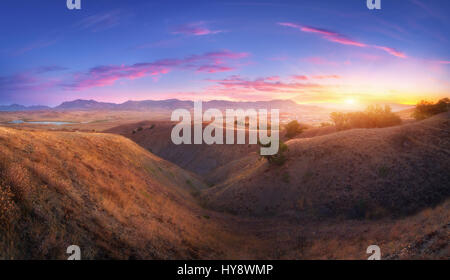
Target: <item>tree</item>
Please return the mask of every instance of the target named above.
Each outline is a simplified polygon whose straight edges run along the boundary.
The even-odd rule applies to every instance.
[[[383,107],[379,105],[372,105],[368,106],[366,110],[362,112],[352,112],[346,113],[338,112],[334,112],[330,114],[330,118],[334,123],[337,130],[341,130],[353,128],[378,128],[391,126],[396,125],[401,123],[401,120],[399,116],[392,112],[390,106],[386,105]]]
[[[330,115],[331,120],[333,121],[337,130],[341,130],[346,129],[346,114],[341,112],[332,112]]]
[[[434,104],[431,102],[425,101],[423,100],[418,103],[412,115],[416,120],[422,120],[430,117],[437,114],[448,111],[450,106],[450,99],[448,98],[443,98]]]
[[[286,137],[291,138],[292,138],[301,133],[303,130],[301,126],[297,120],[294,120],[290,122],[285,126],[286,132]]]

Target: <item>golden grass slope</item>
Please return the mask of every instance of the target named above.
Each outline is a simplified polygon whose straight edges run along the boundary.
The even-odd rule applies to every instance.
[[[204,191],[203,198],[207,206],[215,209],[254,216],[281,215],[321,219],[338,217],[354,219],[390,217],[396,217],[413,214],[419,210],[443,202],[450,194],[450,113],[445,113],[423,121],[394,127],[377,129],[355,129],[312,138],[296,139],[287,142],[289,149],[287,162],[281,167],[271,166],[263,159],[255,159],[253,164],[247,164],[245,168],[236,168],[223,183]]]
[[[217,217],[196,205],[193,195],[204,187],[203,183],[190,173],[153,155],[130,140],[123,137],[109,134],[61,132],[29,131],[0,127],[0,259],[67,259],[66,248],[73,244],[80,246],[83,259],[126,258],[166,259],[189,258],[223,258],[227,257],[221,248],[232,246],[224,243],[235,241],[234,237],[216,223]]]

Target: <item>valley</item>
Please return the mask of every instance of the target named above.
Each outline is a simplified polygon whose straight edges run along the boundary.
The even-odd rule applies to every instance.
[[[293,139],[282,136],[288,147],[286,164],[274,167],[259,155],[259,145],[174,145],[169,138],[174,123],[157,116],[149,118],[142,114],[91,111],[45,112],[57,120],[77,119],[81,123],[60,125],[10,124],[0,128],[0,159],[2,206],[9,210],[2,212],[1,257],[19,259],[64,258],[66,244],[79,244],[85,258],[100,259],[347,259],[366,259],[365,249],[372,244],[380,245],[384,258],[446,258],[449,254],[449,178],[450,114],[444,113],[420,122],[409,122],[395,127],[368,129],[354,129],[336,132],[333,127],[311,127]],[[87,118],[115,116],[106,122],[82,123]]]

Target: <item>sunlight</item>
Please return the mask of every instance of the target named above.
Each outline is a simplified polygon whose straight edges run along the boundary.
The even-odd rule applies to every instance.
[[[356,102],[356,100],[352,98],[348,98],[350,99],[346,99],[345,102],[346,104],[350,105],[354,105]]]

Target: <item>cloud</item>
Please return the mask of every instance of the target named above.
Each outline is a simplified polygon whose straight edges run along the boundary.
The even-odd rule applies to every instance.
[[[16,56],[21,55],[30,51],[43,48],[48,47],[53,45],[59,41],[64,39],[68,34],[74,31],[85,30],[89,30],[93,32],[97,32],[109,29],[119,24],[121,20],[125,17],[124,13],[118,10],[115,10],[104,13],[88,16],[74,23],[69,26],[61,27],[51,31],[42,38],[35,41],[27,45],[12,52],[12,55]]]
[[[177,26],[173,29],[172,34],[180,34],[197,36],[201,36],[215,34],[221,33],[224,31],[220,30],[213,30],[207,27],[206,23],[202,21],[198,22],[192,23],[189,23]]]
[[[13,52],[13,55],[18,56],[16,55],[21,55],[27,52],[37,49],[44,48],[50,46],[54,44],[59,40],[57,39],[50,39],[48,40],[38,40],[28,45]]]
[[[374,46],[372,47],[377,48],[383,50],[388,53],[394,56],[402,58],[406,58],[407,56],[403,53],[395,49],[387,47],[381,46]]]
[[[294,75],[290,77],[295,80],[301,80],[303,81],[315,79],[339,79],[342,78],[338,75],[314,75],[310,76],[302,75]]]
[[[109,29],[118,25],[125,15],[118,10],[115,10],[88,16],[84,18],[75,24],[75,26],[80,28],[90,30],[93,32],[97,32]]]
[[[309,80],[308,76],[304,75],[295,75],[291,77],[295,80]]]
[[[434,61],[435,63],[440,64],[444,64],[445,65],[450,64],[450,61],[440,60],[436,61]]]
[[[338,79],[342,78],[338,75],[316,75],[312,76],[312,79]]]
[[[211,91],[220,92],[224,93],[229,92],[247,93],[252,92],[281,93],[297,93],[314,88],[321,88],[321,85],[312,83],[288,82],[284,82],[279,80],[274,80],[273,77],[268,77],[260,78],[253,80],[243,78],[239,75],[235,75],[224,79],[218,80],[207,80],[216,84],[208,89]]]
[[[42,66],[35,69],[34,70],[35,73],[41,74],[50,72],[54,72],[68,70],[68,68],[66,67],[55,65],[51,65],[47,66]]]
[[[235,69],[235,68],[227,66],[215,65],[201,65],[203,66],[199,66],[197,70],[198,72],[202,72],[213,73],[230,71]]]
[[[380,49],[394,56],[401,58],[406,58],[405,54],[393,48],[388,47],[384,46],[370,45],[357,41],[353,40],[342,34],[332,31],[324,29],[309,26],[301,25],[296,23],[286,22],[279,22],[278,25],[284,26],[297,29],[303,32],[316,34],[320,36],[324,39],[333,42],[345,45],[349,45],[363,48],[367,48],[367,47]]]
[[[230,71],[236,69],[228,64],[232,61],[247,57],[249,53],[237,53],[226,50],[223,51],[211,52],[199,55],[194,55],[181,59],[165,59],[152,62],[143,62],[130,65],[105,65],[92,68],[85,72],[75,74],[72,81],[63,85],[66,89],[79,90],[95,87],[101,87],[111,85],[120,79],[127,79],[131,80],[149,76],[157,77],[161,75],[166,74],[173,70],[192,70],[198,72],[212,73]]]
[[[13,91],[43,91],[55,86],[60,80],[54,79],[43,79],[29,72],[23,72],[19,73],[9,76],[0,76],[0,91],[6,91],[4,92]]]
[[[62,71],[67,70],[67,68],[55,65],[43,66],[9,76],[0,76],[0,91],[40,91],[50,89],[62,88],[66,90],[79,90],[112,85],[117,81],[121,79],[133,80],[145,77],[150,77],[157,78],[174,70],[189,70],[204,73],[215,73],[235,70],[234,62],[247,57],[250,55],[244,52],[234,52],[227,50],[222,51],[210,52],[198,55],[193,55],[180,59],[163,59],[150,62],[142,62],[129,65],[102,65],[90,68],[87,71],[74,73],[63,78],[47,77],[46,73]]]
[[[418,7],[421,11],[425,11],[429,16],[437,19],[444,23],[448,24],[448,16],[447,18],[446,14],[442,14],[442,11],[446,10],[444,9],[437,9],[435,8],[441,6],[441,4],[436,4],[438,5],[432,8],[429,6],[427,5],[431,2],[429,1],[425,1],[413,0],[409,0]],[[424,3],[429,2],[426,4]]]
[[[305,62],[317,65],[324,65],[337,66],[341,64],[340,62],[334,61],[329,60],[323,57],[305,57],[307,58],[303,58],[302,61],[306,61]],[[346,64],[350,64],[349,60],[343,63]]]

